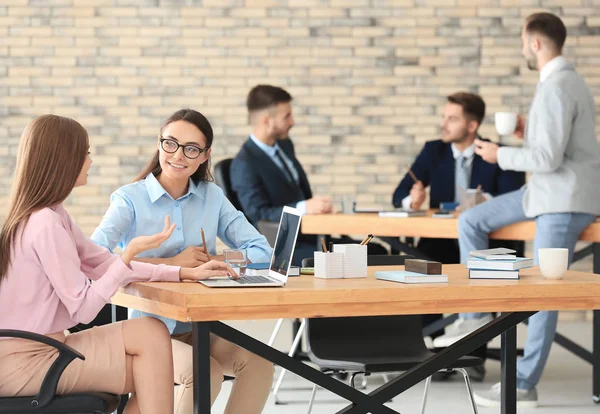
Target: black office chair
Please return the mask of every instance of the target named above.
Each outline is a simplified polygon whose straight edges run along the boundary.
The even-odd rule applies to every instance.
[[[66,367],[76,358],[85,360],[84,356],[69,346],[46,336],[18,330],[0,330],[0,337],[21,338],[43,343],[60,350],[58,357],[46,374],[42,383],[40,391],[37,395],[28,397],[0,397],[0,413],[21,414],[33,414],[37,413],[44,414],[109,414],[116,410],[120,401],[120,396],[106,393],[95,392],[60,395],[56,395],[56,391],[59,380]]]
[[[420,315],[407,315],[405,316],[380,316],[337,318],[308,318],[306,324],[306,338],[309,358],[323,372],[332,374],[345,373],[351,374],[350,383],[354,388],[354,377],[359,374],[364,374],[407,371],[435,354],[425,346]],[[482,359],[466,355],[445,368],[461,372],[464,378],[473,412],[477,414],[477,408],[474,401],[469,376],[464,368],[482,365]],[[407,256],[368,256],[368,266],[403,265]],[[421,413],[424,413],[431,380],[430,376],[426,381]],[[316,384],[312,391],[308,409],[310,414],[317,389]]]
[[[215,184],[217,184],[223,191],[225,195],[237,210],[244,212],[238,198],[231,185],[230,174],[230,167],[233,160],[231,157],[220,161],[214,165],[214,170]],[[274,246],[279,224],[278,222],[259,221],[256,226],[258,231],[266,237],[268,242],[272,246]]]
[[[236,194],[233,190],[231,184],[230,173],[230,169],[233,159],[231,158],[221,160],[214,165],[214,174],[215,182],[223,191],[225,195],[237,210],[242,211],[241,205],[238,199]]]

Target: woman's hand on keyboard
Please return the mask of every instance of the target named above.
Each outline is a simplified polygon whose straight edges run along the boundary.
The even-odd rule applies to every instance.
[[[224,277],[228,276],[236,279],[240,276],[226,263],[212,260],[194,268],[190,268],[182,267],[180,270],[180,280],[204,280],[213,277]]]

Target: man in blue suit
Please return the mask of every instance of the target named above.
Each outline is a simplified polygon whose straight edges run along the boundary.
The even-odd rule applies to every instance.
[[[252,133],[232,162],[230,172],[232,188],[236,193],[244,212],[250,221],[256,226],[259,221],[279,222],[284,205],[299,209],[303,214],[324,214],[332,212],[332,198],[324,196],[313,196],[306,173],[296,158],[293,144],[289,137],[289,131],[294,125],[291,106],[292,96],[282,88],[269,85],[258,85],[251,90],[247,99],[247,106],[252,127]],[[317,236],[299,234],[292,264],[299,265],[302,258],[311,257],[317,248]]]
[[[496,165],[485,162],[475,151],[474,140],[479,137],[477,132],[485,114],[485,104],[481,97],[473,93],[459,92],[447,97],[441,125],[441,139],[427,142],[411,167],[411,169],[418,181],[416,183],[407,173],[393,194],[393,205],[397,207],[420,209],[426,198],[425,188],[430,186],[430,208],[438,208],[442,202],[459,202],[460,187],[474,189],[480,186],[485,198],[490,198],[519,189],[525,182],[525,174],[512,171],[504,171]],[[460,254],[457,240],[449,239],[421,238],[416,248],[418,252],[410,251],[416,256],[449,264],[460,262]],[[485,374],[484,365],[468,369],[472,380],[483,381]],[[424,326],[441,318],[441,315],[422,315]],[[502,246],[523,250],[523,243],[502,241]],[[470,354],[485,359],[487,347],[483,346]],[[443,380],[450,374],[435,375],[434,379]],[[433,335],[434,345],[438,346],[435,338],[444,332],[439,331]]]
[[[425,187],[430,187],[430,208],[438,208],[442,202],[459,201],[459,187],[474,189],[480,186],[486,198],[504,194],[518,189],[525,184],[525,176],[522,172],[504,171],[495,164],[488,163],[475,153],[474,140],[479,137],[477,132],[485,114],[485,104],[481,97],[473,93],[459,92],[447,97],[441,125],[441,139],[427,142],[413,164],[411,168],[418,181],[416,183],[407,173],[393,194],[393,206],[417,209],[422,207],[426,197]],[[421,238],[417,248],[424,257],[444,263],[459,263],[460,256],[457,241],[450,239],[439,239]]]

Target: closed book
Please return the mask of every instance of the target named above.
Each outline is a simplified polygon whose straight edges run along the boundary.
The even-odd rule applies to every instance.
[[[516,258],[516,251],[512,249],[504,248],[493,248],[495,249],[476,250],[468,252],[470,256],[490,260],[497,260],[512,259]]]
[[[407,271],[397,270],[399,271],[375,271],[375,278],[382,280],[404,283],[409,283],[413,284],[420,283],[448,283],[448,276],[444,274],[440,275],[429,275]]]
[[[397,210],[381,211],[378,213],[379,217],[398,218],[416,217],[421,216],[425,216],[428,212],[424,210],[415,210],[395,209]]]
[[[264,276],[268,275],[268,271],[271,263],[249,263],[246,268],[245,275],[250,276]],[[300,267],[296,266],[290,266],[288,276],[300,276]]]
[[[519,270],[513,271],[484,270],[470,269],[469,272],[469,278],[472,279],[519,279]]]
[[[468,259],[467,264],[467,268],[471,269],[488,270],[517,270],[525,268],[533,267],[533,259],[527,258],[521,258],[502,260],[486,260],[472,257]]]

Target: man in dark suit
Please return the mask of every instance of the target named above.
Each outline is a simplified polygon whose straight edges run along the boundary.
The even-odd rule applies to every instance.
[[[504,171],[495,164],[489,164],[474,152],[474,142],[478,135],[477,131],[485,115],[485,103],[479,95],[463,92],[448,96],[441,125],[441,139],[427,142],[411,167],[418,181],[416,183],[407,173],[393,194],[393,206],[417,209],[421,208],[426,198],[425,188],[430,186],[430,208],[438,208],[441,202],[459,201],[459,187],[474,189],[480,187],[485,197],[489,198],[516,190],[525,184],[525,176],[522,172]],[[445,263],[459,263],[459,252],[457,240],[421,238],[416,249],[425,257]]]
[[[332,198],[325,196],[313,196],[306,174],[295,155],[293,143],[289,138],[289,131],[294,125],[291,106],[292,96],[282,88],[269,85],[258,85],[251,90],[247,99],[247,106],[252,127],[252,133],[232,162],[230,171],[232,188],[236,192],[244,213],[255,226],[260,220],[278,222],[284,206],[295,207],[304,214],[324,214],[332,212]],[[300,265],[302,258],[312,257],[317,247],[317,238],[313,235],[304,235],[300,233],[294,255],[293,265]]]
[[[331,197],[313,195],[304,169],[296,158],[293,144],[289,137],[289,132],[294,124],[291,106],[292,97],[288,92],[279,87],[268,85],[258,85],[249,92],[247,103],[252,132],[231,164],[230,173],[232,188],[236,193],[244,213],[255,226],[260,220],[279,222],[284,205],[294,207],[304,214],[324,214],[331,213],[333,209]],[[303,258],[312,258],[315,250],[319,250],[316,236],[299,233],[292,264],[299,267]],[[387,254],[385,247],[371,242],[368,246],[368,254]],[[343,235],[342,239],[333,239],[333,243],[356,243],[350,238]]]
[[[430,208],[438,208],[442,202],[459,202],[460,186],[463,190],[481,188],[486,199],[519,189],[525,182],[525,174],[512,171],[504,171],[495,164],[489,164],[475,153],[474,140],[479,137],[477,132],[485,114],[485,104],[481,97],[471,93],[459,92],[447,97],[441,125],[441,139],[427,142],[417,157],[411,169],[418,181],[416,182],[407,173],[393,194],[393,205],[397,207],[421,209],[426,198],[426,187],[430,187]],[[421,238],[416,247],[417,252],[416,256],[449,264],[460,262],[458,240],[447,239]],[[469,376],[476,381],[483,381],[485,374],[485,370],[483,366],[469,368]],[[427,325],[441,318],[443,315],[422,315],[423,324]],[[502,241],[502,246],[516,248],[522,252],[524,243]],[[485,359],[487,347],[483,346],[470,354]],[[433,377],[439,380],[447,378],[447,373]],[[440,331],[431,336],[435,338],[444,332]],[[416,253],[410,245],[409,253]]]

